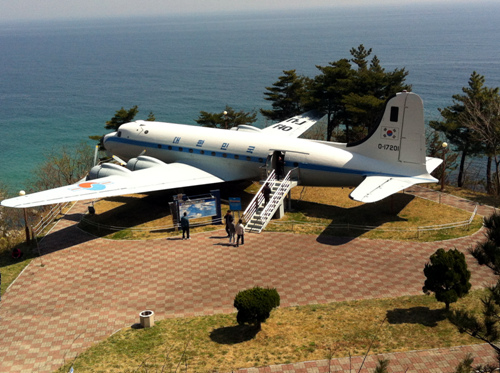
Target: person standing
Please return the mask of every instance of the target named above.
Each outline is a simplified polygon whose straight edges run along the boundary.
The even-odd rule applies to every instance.
[[[270,188],[268,183],[267,183],[264,185],[263,192],[265,203],[265,207],[268,203],[270,198],[271,191],[271,188]]]
[[[280,153],[277,160],[276,167],[276,176],[277,180],[281,180],[284,176],[284,168],[285,164],[283,154]]]
[[[241,243],[243,246],[244,242],[244,231],[245,229],[242,223],[242,219],[239,219],[238,223],[236,226],[236,230],[237,238],[236,245],[238,248],[240,240],[241,238]]]
[[[190,226],[188,217],[187,216],[187,212],[184,212],[183,216],[181,219],[182,237],[182,239],[190,239],[190,234],[189,230]]]
[[[235,244],[236,242],[236,236],[235,238],[236,228],[234,222],[234,221],[230,223],[229,224],[229,241],[230,245],[231,243]]]
[[[224,217],[225,223],[225,228],[227,235],[227,237],[230,237],[230,231],[229,233],[230,225],[230,224],[234,222],[234,218],[231,212],[231,210],[228,210]]]

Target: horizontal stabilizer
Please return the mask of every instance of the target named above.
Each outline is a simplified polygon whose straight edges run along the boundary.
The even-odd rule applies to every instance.
[[[429,174],[431,174],[438,166],[442,164],[443,160],[439,158],[426,157],[426,169]]]
[[[350,198],[354,200],[366,203],[376,202],[413,185],[420,183],[435,183],[437,180],[429,175],[425,178],[417,177],[396,177],[374,176],[367,176],[364,181],[350,194]]]
[[[320,120],[325,114],[313,110],[278,123],[265,128],[263,131],[267,134],[272,134],[280,136],[289,137],[293,137],[297,138]]]

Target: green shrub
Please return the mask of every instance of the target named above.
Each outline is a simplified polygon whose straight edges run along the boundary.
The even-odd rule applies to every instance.
[[[237,294],[234,300],[234,307],[238,310],[237,319],[238,324],[242,325],[246,323],[256,325],[260,330],[261,323],[266,321],[269,317],[272,310],[280,305],[280,297],[276,289],[255,287],[253,288],[241,291]]]
[[[447,312],[449,309],[449,305],[467,294],[471,287],[470,280],[471,274],[468,269],[464,254],[456,249],[446,251],[443,249],[438,249],[430,258],[430,262],[425,265],[424,270],[424,274],[426,278],[422,291],[427,294],[434,291],[437,301],[445,303]]]

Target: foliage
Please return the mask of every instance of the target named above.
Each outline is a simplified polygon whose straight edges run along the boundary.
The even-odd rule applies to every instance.
[[[388,369],[390,360],[388,359],[381,359],[379,358],[377,362],[377,365],[374,371],[374,373],[388,373]]]
[[[110,129],[114,131],[118,130],[118,129],[122,124],[130,122],[134,119],[139,110],[137,104],[128,110],[123,107],[119,110],[117,110],[114,116],[110,120],[106,122],[105,127],[106,129]]]
[[[123,107],[119,110],[117,110],[114,116],[110,120],[106,122],[105,127],[106,129],[110,129],[114,131],[118,130],[121,125],[125,123],[132,122],[139,111],[137,104],[131,108],[127,110]],[[152,112],[150,112],[146,120],[149,121],[155,121],[156,118]]]
[[[260,331],[262,321],[263,323],[270,317],[270,313],[272,310],[280,305],[280,297],[276,289],[256,287],[239,292],[234,299],[234,307],[238,310],[237,321],[239,325],[248,324],[255,324]]]
[[[488,157],[486,181],[487,181],[487,191],[493,194],[500,195],[500,96],[498,87],[493,89],[485,87],[479,96],[467,96],[464,101],[464,109],[463,117],[465,117],[465,124],[469,129],[475,141],[483,144],[485,152]],[[491,162],[493,159],[495,163],[495,168],[494,181],[491,173]]]
[[[246,125],[254,123],[257,115],[256,112],[246,112],[242,111],[236,112],[231,106],[226,106],[225,111],[218,113],[210,113],[205,111],[201,111],[199,118],[195,120],[199,124],[205,127],[219,128],[224,129],[228,129],[242,125]]]
[[[331,141],[335,128],[342,128],[340,136],[337,141],[351,142],[363,138],[371,127],[378,124],[387,100],[393,95],[403,90],[410,90],[410,86],[405,84],[405,80],[408,73],[404,68],[388,72],[382,67],[377,56],[368,61],[372,51],[361,44],[356,48],[352,48],[350,52],[352,59],[341,59],[330,63],[326,66],[316,66],[320,73],[313,79],[298,75],[295,70],[282,71],[284,73],[272,87],[266,87],[265,99],[272,102],[272,110],[261,109],[261,113],[269,119],[275,121],[284,120],[307,110],[318,110],[326,113],[328,119],[326,139]]]
[[[93,162],[93,147],[82,141],[78,146],[74,147],[63,146],[59,151],[53,150],[45,155],[45,159],[37,166],[32,175],[32,181],[30,184],[34,186],[33,190],[44,190],[74,183],[84,177],[92,166]]]
[[[500,276],[500,214],[496,213],[489,217],[485,217],[483,224],[487,231],[486,234],[487,241],[479,242],[475,248],[471,250],[471,253],[480,265],[485,265],[491,269],[497,276]]]
[[[463,186],[464,176],[464,169],[466,157],[486,153],[489,159],[487,170],[487,191],[491,193],[491,177],[489,173],[491,158],[489,158],[494,152],[494,148],[498,146],[498,131],[494,122],[498,120],[498,112],[495,120],[484,118],[482,114],[484,110],[489,110],[489,114],[493,114],[491,110],[493,102],[498,101],[498,88],[491,89],[484,86],[485,78],[474,71],[469,78],[468,87],[462,87],[463,94],[457,94],[452,96],[453,100],[453,105],[447,107],[439,110],[444,120],[440,121],[431,121],[430,126],[436,130],[445,134],[455,151],[461,153],[461,157],[457,182],[459,187]],[[497,142],[494,144],[490,144],[493,139]]]
[[[0,205],[0,252],[3,250],[11,250],[14,246],[16,244],[20,242],[23,236],[22,227],[21,211],[22,210],[4,207]],[[2,200],[9,197],[6,187],[0,184],[0,200]]]
[[[497,358],[500,362],[500,349],[495,343],[500,337],[500,331],[498,323],[500,319],[500,278],[495,285],[487,288],[489,292],[482,299],[483,308],[481,316],[465,310],[456,310],[449,315],[449,320],[458,327],[459,331],[489,344],[497,353]],[[484,219],[484,225],[487,230],[486,236],[487,242],[479,242],[475,248],[469,251],[475,257],[479,264],[488,266],[497,276],[500,275],[500,214],[496,214]]]
[[[444,156],[445,177],[450,174],[450,171],[456,170],[456,160],[459,155],[455,152],[450,152],[448,148],[444,148],[443,145],[444,142],[442,136],[438,131],[434,130],[435,131],[430,131],[426,134],[427,156],[432,157],[443,159]],[[443,175],[443,164],[436,168],[432,173],[433,176],[440,180]]]
[[[498,369],[494,366],[490,365],[482,366],[483,365],[476,366],[472,366],[474,360],[471,354],[467,354],[464,358],[457,366],[454,373],[489,373],[498,372]]]
[[[303,97],[305,93],[305,78],[296,74],[296,70],[283,71],[284,75],[280,76],[277,81],[270,87],[266,87],[267,92],[264,93],[265,99],[272,102],[272,110],[261,109],[260,112],[267,118],[273,121],[282,121],[294,116],[300,114],[304,111],[303,101]]]
[[[447,251],[443,249],[438,249],[430,258],[430,263],[427,263],[424,268],[424,274],[426,278],[422,291],[427,294],[434,292],[437,300],[445,303],[448,312],[450,303],[454,303],[460,298],[466,295],[471,288],[470,279],[471,274],[467,267],[464,254],[455,249]]]

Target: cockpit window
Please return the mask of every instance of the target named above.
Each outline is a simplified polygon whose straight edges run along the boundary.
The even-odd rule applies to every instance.
[[[121,137],[121,131],[119,131],[118,130],[117,137]]]

